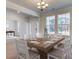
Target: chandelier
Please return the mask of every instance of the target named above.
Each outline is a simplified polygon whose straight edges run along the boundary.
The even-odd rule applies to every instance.
[[[42,12],[43,10],[44,9],[48,7],[48,4],[42,0],[38,3],[37,4],[37,8],[41,10]]]

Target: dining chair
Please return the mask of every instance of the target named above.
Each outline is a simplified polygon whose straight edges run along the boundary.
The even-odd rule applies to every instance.
[[[66,59],[72,59],[72,42],[70,38],[68,38],[65,40],[65,44],[64,47],[65,47]]]
[[[50,40],[55,39],[63,38],[63,35],[59,34],[53,34],[49,35],[49,38]]]
[[[27,46],[27,42],[23,39],[15,39],[17,52],[17,59],[40,59],[40,58],[39,54],[32,51],[28,50]]]
[[[72,45],[70,37],[66,37],[62,42],[58,43],[57,48],[58,49],[64,50],[62,49],[66,48],[73,46]]]
[[[72,50],[71,41],[68,37],[66,40],[65,38],[65,42],[63,46],[61,45],[56,48],[55,48],[49,53],[48,54],[48,59],[72,59]]]
[[[56,38],[64,38],[64,40],[58,43],[54,46],[54,48],[61,49],[65,48],[64,47],[65,44],[66,46],[67,41],[71,43],[69,40],[70,40],[70,37],[65,35],[60,36],[62,35],[60,35]],[[72,45],[70,44],[69,44],[67,45]]]
[[[62,43],[63,47],[63,48],[60,46],[58,46],[58,49],[64,50],[62,49],[64,48],[66,55],[66,59],[72,59],[72,43],[70,37],[66,37],[63,44]]]
[[[27,40],[25,41],[30,40],[36,40],[36,37],[33,37],[31,34],[30,36],[26,34],[24,36],[24,40]],[[37,49],[32,47],[28,47],[28,50],[30,50],[34,52],[37,52],[38,54],[38,50]]]

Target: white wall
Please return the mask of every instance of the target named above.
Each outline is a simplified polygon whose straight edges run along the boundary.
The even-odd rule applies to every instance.
[[[7,20],[6,23],[6,29],[7,31],[11,30],[16,31],[16,29],[17,25],[16,27],[17,22],[12,20]]]
[[[7,16],[6,19],[7,19],[7,22],[6,22],[6,27],[8,31],[10,29],[10,30],[15,30],[16,33],[16,35],[20,35],[21,37],[24,37],[25,33],[26,35],[35,35],[36,32],[35,32],[36,27],[37,26],[36,23],[38,22],[39,19],[35,17],[32,17],[30,16],[30,18],[27,17],[25,14],[21,14],[20,12],[19,14],[16,11],[14,11],[7,9],[6,17]],[[31,24],[31,29],[29,25]],[[11,28],[11,29],[10,28]]]
[[[21,15],[18,14],[14,11],[8,9],[7,12],[7,16],[6,14],[7,18],[7,23],[5,24],[9,24],[9,28],[7,29],[12,28],[11,30],[16,29],[15,34],[16,32],[16,36],[17,35],[19,31],[19,34],[22,38],[24,33],[25,34],[27,31],[25,26],[27,26],[22,24],[26,24],[25,21],[26,20],[28,19],[26,18],[25,18]],[[18,23],[20,26],[21,27],[18,27]],[[15,25],[15,23],[16,23],[16,24]],[[7,27],[7,26],[6,25],[6,27]]]
[[[31,30],[29,31],[30,33],[30,35],[35,36],[38,31],[39,33],[39,19],[38,18],[30,17],[29,24]],[[37,21],[37,19],[38,19],[38,20]]]

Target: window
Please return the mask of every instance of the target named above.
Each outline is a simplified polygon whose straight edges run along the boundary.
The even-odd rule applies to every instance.
[[[58,33],[60,33],[64,35],[69,35],[70,30],[69,32],[70,28],[70,13],[66,13],[64,14],[58,15]]]
[[[46,26],[48,34],[56,33],[55,32],[55,16],[50,16],[46,18]]]

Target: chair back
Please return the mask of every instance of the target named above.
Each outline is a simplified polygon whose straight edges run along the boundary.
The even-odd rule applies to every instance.
[[[28,50],[27,43],[24,39],[15,39],[17,51],[18,57],[17,55],[18,59],[30,59],[29,56]]]
[[[66,59],[72,59],[72,45],[71,40],[72,39],[69,38],[65,39],[65,45],[64,46],[66,55]]]

